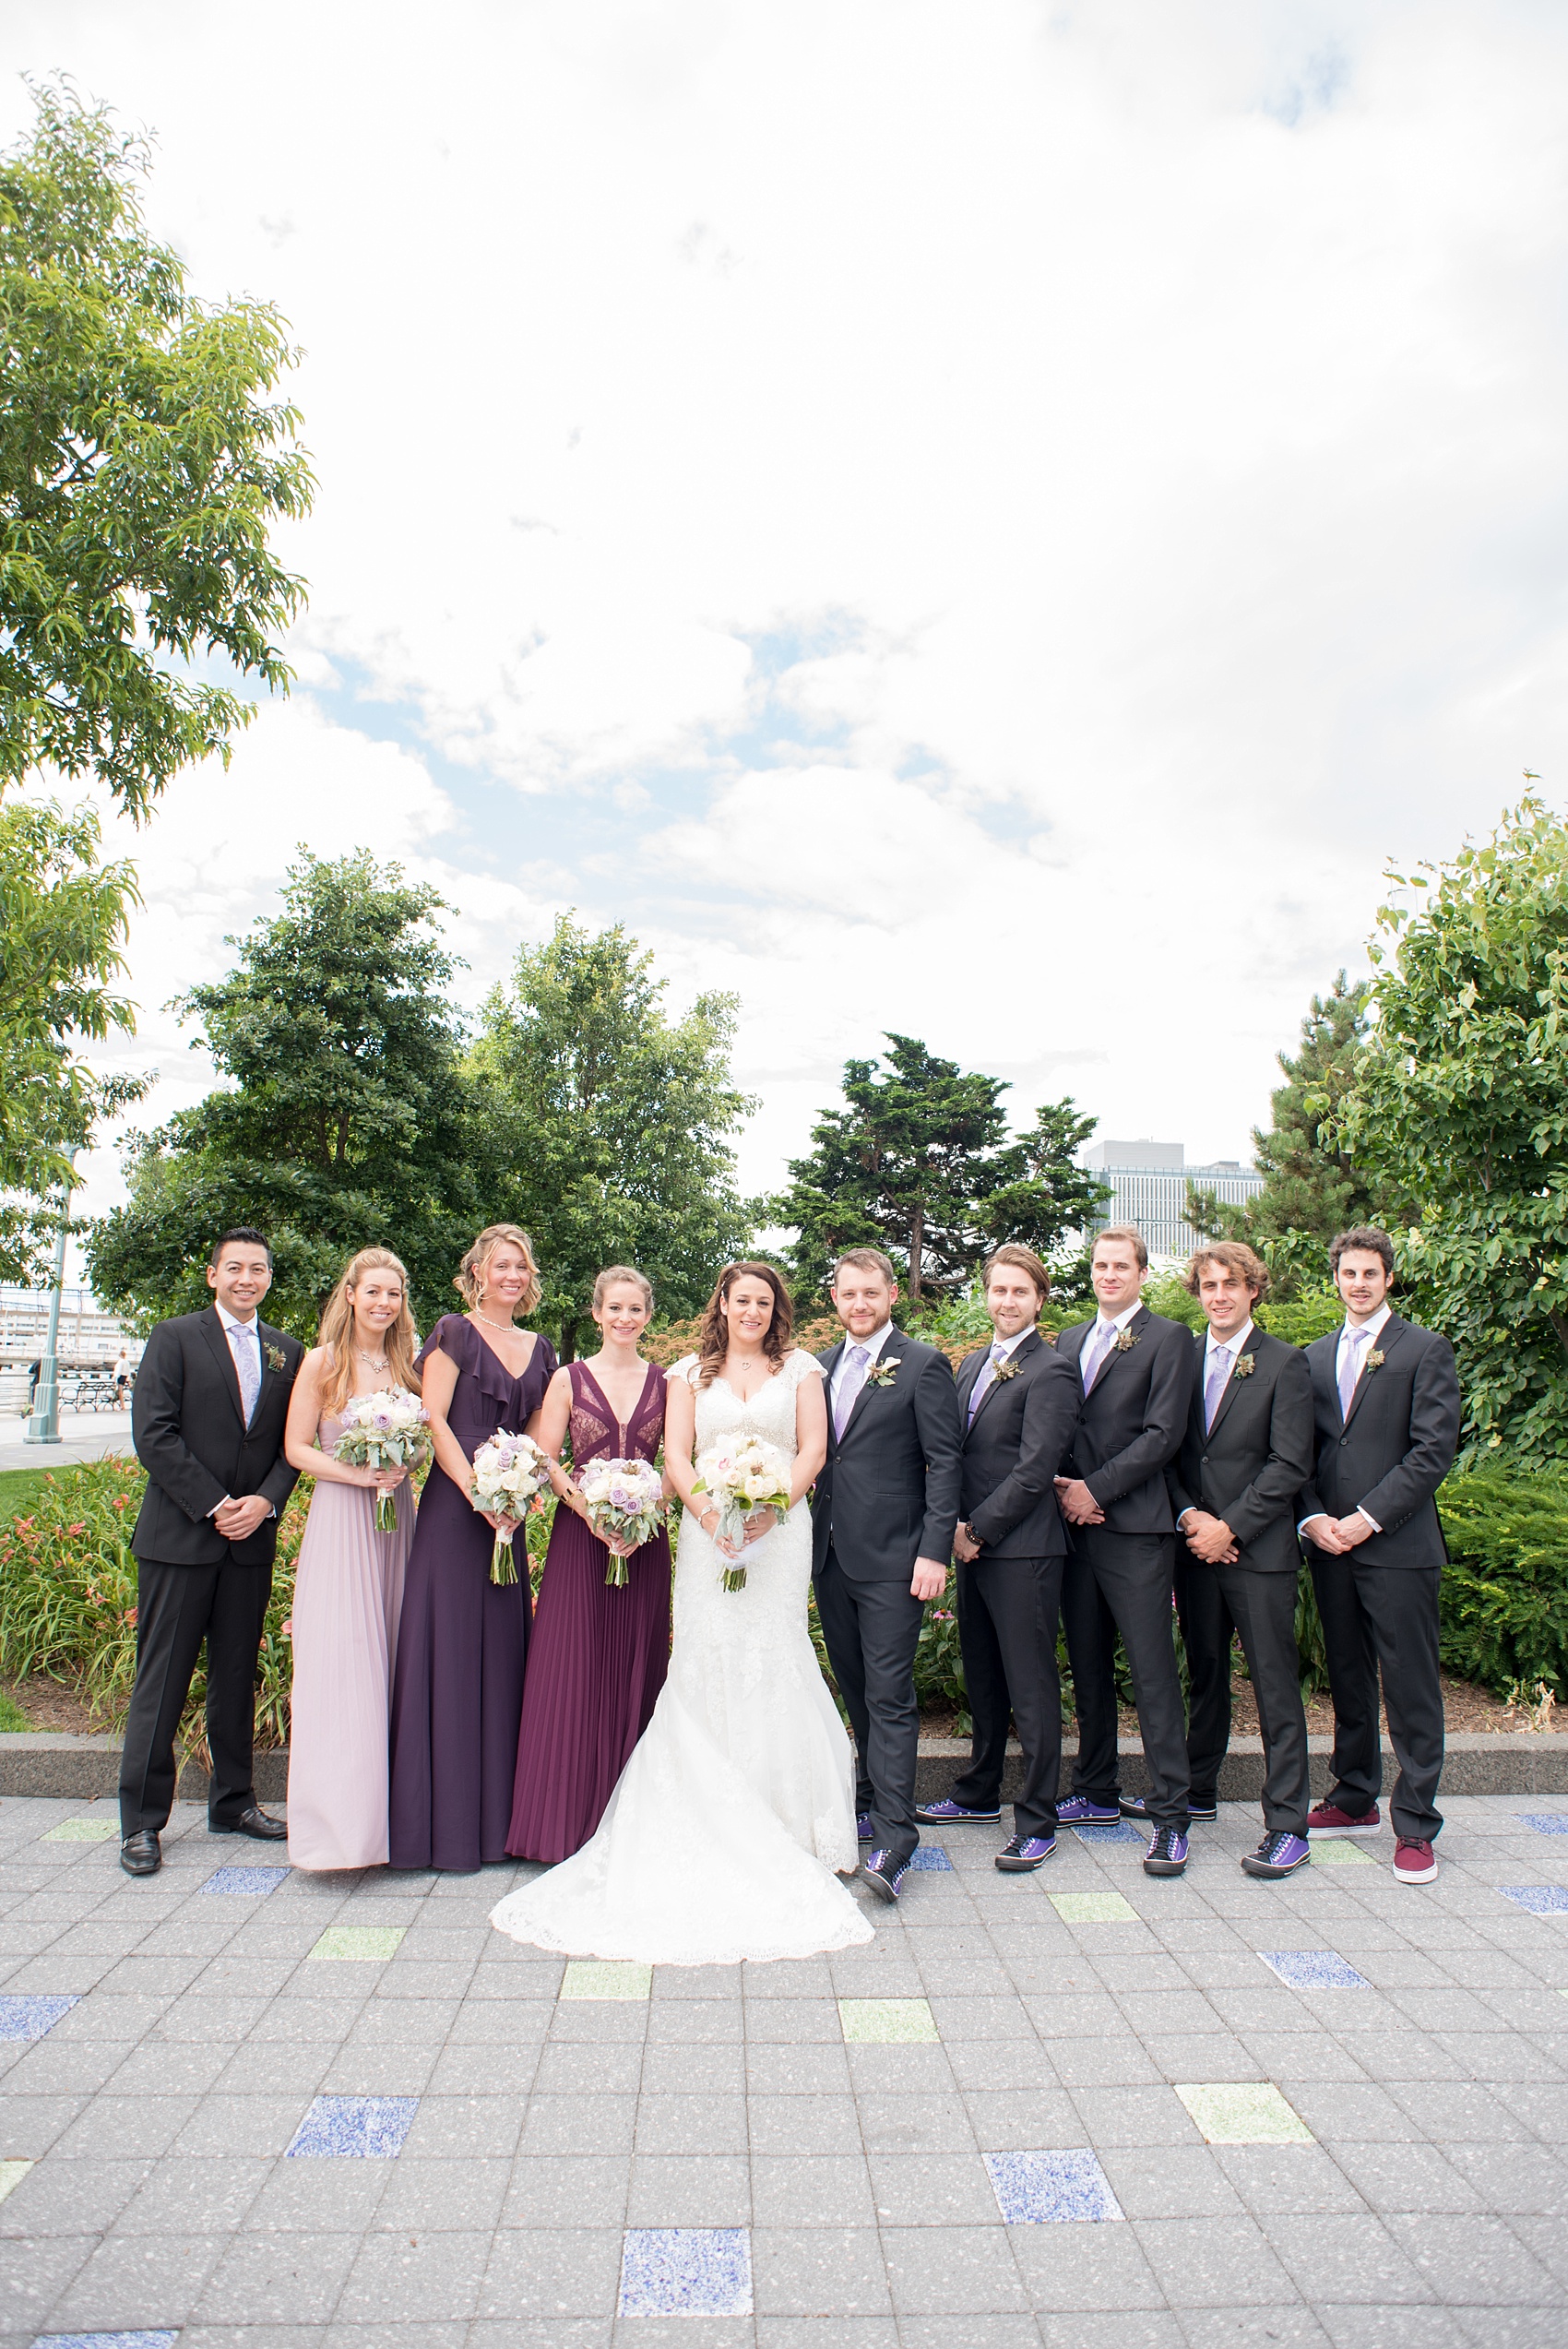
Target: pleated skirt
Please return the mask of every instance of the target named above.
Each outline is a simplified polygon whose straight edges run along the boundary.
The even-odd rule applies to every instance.
[[[571,1856],[591,1838],[635,1747],[647,1727],[669,1670],[671,1560],[663,1532],[627,1559],[627,1584],[619,1588],[605,1584],[608,1552],[574,1511],[558,1508],[542,1576],[525,1679],[511,1820],[505,1848],[513,1856],[552,1863]]]
[[[325,1871],[385,1865],[388,1857],[388,1715],[406,1568],[415,1521],[414,1496],[407,1484],[398,1489],[396,1531],[376,1532],[372,1492],[323,1480],[315,1485],[298,1560],[291,1619],[293,1665],[288,1787],[288,1857],[296,1868]]]

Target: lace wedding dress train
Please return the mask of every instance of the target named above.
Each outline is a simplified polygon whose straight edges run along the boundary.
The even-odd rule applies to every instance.
[[[812,1552],[809,1511],[805,1501],[745,1554],[748,1581],[738,1593],[722,1589],[724,1559],[688,1510],[682,1520],[673,1586],[673,1639],[668,1676],[647,1729],[624,1769],[596,1833],[580,1852],[510,1894],[493,1913],[493,1924],[518,1940],[573,1954],[663,1963],[697,1964],[800,1958],[872,1940],[874,1928],[837,1875],[858,1865],[851,1747],[818,1666],[806,1622]],[[747,1405],[720,1379],[696,1390],[697,1452],[744,1429],[794,1457],[797,1389],[803,1377],[821,1375],[812,1358],[797,1351]],[[694,1359],[671,1372],[696,1383]]]

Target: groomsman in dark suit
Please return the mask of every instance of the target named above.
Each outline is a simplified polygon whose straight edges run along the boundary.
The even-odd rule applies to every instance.
[[[1061,1711],[1056,1647],[1065,1538],[1053,1483],[1072,1440],[1081,1399],[1075,1371],[1036,1328],[1050,1290],[1046,1266],[1028,1247],[1006,1244],[984,1265],[985,1299],[994,1341],[966,1357],[957,1376],[957,1397],[964,1425],[960,1520],[956,1533],[959,1633],[973,1725],[971,1764],[945,1799],[918,1810],[920,1819],[940,1825],[997,1822],[1009,1718],[1017,1723],[1025,1781],[1015,1804],[1015,1833],[994,1862],[1003,1872],[1031,1872],[1054,1852],[1061,1759]]]
[[[1307,1726],[1300,1687],[1295,1614],[1300,1562],[1296,1526],[1298,1495],[1311,1473],[1314,1450],[1313,1387],[1304,1353],[1254,1326],[1252,1310],[1267,1289],[1268,1270],[1249,1246],[1217,1240],[1194,1252],[1185,1280],[1208,1318],[1207,1333],[1194,1341],[1199,1370],[1181,1454],[1167,1473],[1178,1534],[1174,1587],[1190,1677],[1188,1739],[1192,1817],[1216,1818],[1218,1775],[1231,1732],[1231,1642],[1240,1630],[1256,1701],[1265,1752],[1264,1840],[1241,1864],[1249,1875],[1275,1880],[1292,1874],[1310,1859]]]
[[[1056,1350],[1076,1370],[1084,1397],[1067,1473],[1055,1483],[1075,1547],[1063,1578],[1063,1614],[1076,1699],[1080,1740],[1074,1793],[1058,1815],[1067,1824],[1111,1821],[1119,1818],[1118,1713],[1113,1668],[1115,1633],[1120,1630],[1129,1662],[1150,1784],[1146,1814],[1154,1830],[1143,1866],[1150,1875],[1181,1875],[1188,1858],[1188,1772],[1184,1714],[1170,1628],[1175,1532],[1164,1472],[1182,1444],[1194,1380],[1195,1357],[1191,1330],[1146,1308],[1140,1294],[1147,1275],[1147,1248],[1135,1226],[1109,1227],[1096,1235],[1090,1270],[1099,1310],[1094,1321],[1063,1330]]]
[[[206,1271],[215,1302],[207,1310],[158,1323],[148,1339],[133,1395],[133,1441],[149,1479],[131,1542],[138,1565],[137,1672],[125,1738],[120,1785],[122,1866],[133,1876],[155,1874],[175,1786],[173,1742],[204,1638],[208,1651],[206,1725],[212,1760],[208,1821],[211,1830],[281,1842],[287,1826],[259,1809],[252,1783],[255,1667],[270,1591],[278,1520],[298,1476],[281,1454],[288,1404],[303,1350],[298,1341],[260,1322],[256,1310],[271,1282],[271,1252],[262,1234],[245,1226],[221,1234]]]
[[[1403,1884],[1431,1881],[1438,1872],[1432,1845],[1443,1821],[1434,1803],[1443,1758],[1444,1719],[1439,1664],[1439,1591],[1447,1554],[1433,1496],[1453,1465],[1461,1426],[1461,1397],[1452,1348],[1444,1338],[1401,1318],[1387,1303],[1396,1261],[1390,1236],[1376,1227],[1358,1227],[1336,1236],[1329,1252],[1336,1284],[1348,1311],[1344,1326],[1306,1349],[1315,1398],[1317,1467],[1298,1503],[1324,1638],[1336,1725],[1329,1798],[1309,1815],[1309,1832],[1339,1835],[1376,1831],[1382,1779],[1378,1676],[1399,1773],[1389,1806],[1396,1841],[1393,1872]]]
[[[861,1873],[880,1898],[897,1901],[919,1839],[914,1803],[920,1726],[912,1668],[926,1601],[944,1595],[958,1512],[961,1427],[951,1368],[944,1355],[894,1328],[891,1314],[897,1293],[892,1264],[881,1251],[849,1250],[836,1267],[832,1295],[847,1337],[821,1355],[828,1390],[828,1451],[813,1493],[814,1576],[819,1617],[833,1671],[854,1728],[858,1762],[857,1804],[861,1839],[872,1846]]]

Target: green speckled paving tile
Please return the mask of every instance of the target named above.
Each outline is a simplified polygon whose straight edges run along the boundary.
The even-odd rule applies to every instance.
[[[50,1830],[42,1840],[75,1842],[96,1842],[114,1839],[118,1833],[118,1821],[113,1817],[79,1817],[65,1819]]]
[[[1377,1865],[1372,1855],[1348,1838],[1324,1838],[1311,1842],[1312,1866]]]
[[[0,2161],[0,2202],[6,2198],[29,2172],[33,2164],[29,2159],[6,2159]]]
[[[1209,2143],[1225,2144],[1313,2142],[1313,2134],[1280,2093],[1272,2083],[1177,2084],[1176,2093]]]
[[[327,1928],[310,1952],[310,1959],[368,1961],[383,1961],[393,1958],[408,1929],[401,1926],[339,1926]]]
[[[928,2000],[922,1997],[893,1998],[840,1998],[837,2002],[844,2041],[855,2044],[902,2044],[936,2043],[939,2036]]]
[[[646,2000],[650,1997],[652,1966],[633,1961],[570,1961],[566,1965],[559,1997],[564,2000]]]
[[[1122,1894],[1114,1891],[1052,1893],[1048,1896],[1062,1920],[1072,1924],[1122,1922],[1138,1922],[1137,1914]]]

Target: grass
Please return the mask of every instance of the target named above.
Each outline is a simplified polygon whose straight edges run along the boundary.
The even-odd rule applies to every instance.
[[[0,1733],[29,1731],[32,1724],[12,1697],[0,1689]]]

